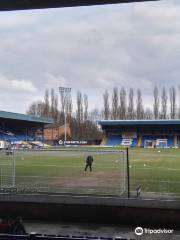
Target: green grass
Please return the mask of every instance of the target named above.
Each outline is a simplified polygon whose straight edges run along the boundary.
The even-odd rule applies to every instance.
[[[82,152],[70,151],[48,151],[44,152],[40,151],[36,152],[16,152],[15,156],[16,162],[16,187],[28,187],[37,188],[42,191],[61,192],[68,192],[110,194],[120,194],[122,190],[120,186],[121,173],[122,163],[121,158],[123,153],[106,153],[100,154],[96,152],[92,153],[94,157],[93,172],[89,172],[84,173],[85,162],[87,151]],[[0,167],[2,170],[2,176],[9,174],[11,177],[12,165],[12,157],[8,157],[1,153],[0,158]],[[7,180],[3,181],[3,186]],[[9,179],[9,183],[11,183],[11,179]]]
[[[131,164],[130,172],[131,180],[131,188],[135,187],[137,184],[141,184],[144,191],[153,192],[160,192],[180,194],[180,150],[178,149],[132,149],[130,152]]]
[[[93,169],[92,173],[88,172],[84,175],[85,158],[89,149],[83,149],[83,152],[77,151],[67,151],[25,152],[16,152],[16,186],[20,188],[26,187],[37,188],[43,191],[59,192],[82,193],[107,194],[120,194],[122,190],[123,180],[123,168],[122,153],[104,153],[102,154],[92,153],[94,157]],[[180,196],[180,149],[129,149],[130,163],[130,181],[131,191],[135,191],[138,184],[141,184],[143,192],[168,193]],[[11,184],[12,162],[12,157],[7,156],[3,153],[0,153],[1,184],[2,186],[8,183]],[[99,149],[104,151],[104,148]]]

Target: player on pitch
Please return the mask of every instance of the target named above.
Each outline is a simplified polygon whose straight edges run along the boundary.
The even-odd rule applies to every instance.
[[[86,165],[84,170],[86,173],[88,166],[91,172],[92,170],[93,157],[90,155],[88,155],[86,159]]]

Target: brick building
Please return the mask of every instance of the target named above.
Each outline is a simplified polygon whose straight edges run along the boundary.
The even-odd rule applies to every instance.
[[[44,138],[46,143],[49,144],[54,145],[58,143],[60,141],[58,140],[62,140],[64,139],[65,131],[65,126],[63,125],[59,126],[58,124],[51,124],[53,125],[48,125],[44,130]],[[71,130],[69,124],[66,124],[66,129],[67,139],[70,138],[71,138]]]

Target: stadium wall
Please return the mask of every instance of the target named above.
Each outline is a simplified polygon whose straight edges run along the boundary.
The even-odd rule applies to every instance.
[[[141,226],[155,226],[168,227],[172,226],[174,228],[180,226],[179,218],[180,212],[180,208],[179,201],[153,200],[149,199],[145,200],[141,199],[124,199],[117,197],[105,197],[85,196],[51,195],[40,195],[36,194],[34,195],[26,194],[16,195],[0,194],[0,213],[1,217],[9,216],[11,217],[22,216],[23,219],[30,220],[36,220],[52,222],[57,221],[66,221],[102,223],[129,224],[133,225],[137,227],[137,223]]]

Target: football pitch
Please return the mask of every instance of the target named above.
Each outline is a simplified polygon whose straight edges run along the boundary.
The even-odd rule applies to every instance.
[[[115,194],[120,195],[124,191],[123,186],[125,178],[123,169],[125,168],[123,158],[123,153],[106,150],[104,151],[96,149],[89,153],[89,149],[80,149],[76,150],[68,149],[67,150],[47,151],[15,151],[15,166],[16,164],[15,173],[16,171],[15,177],[16,187],[21,188],[36,189],[41,192],[71,193],[94,194]],[[2,182],[1,187],[11,185],[13,161],[13,156],[7,156],[2,152],[0,156],[0,170],[2,169]],[[93,171],[91,173],[89,169],[85,172],[84,170],[86,162],[86,158],[89,154],[93,156],[94,160],[92,167]]]
[[[125,189],[127,190],[126,173],[126,158],[122,152],[107,152],[103,149],[95,149],[90,154],[89,149],[78,150],[44,151],[18,151],[15,153],[16,171],[15,177],[16,187],[22,188],[37,189],[42,192],[72,193],[93,194],[99,194],[122,195]],[[172,195],[180,196],[180,149],[129,149],[130,181],[130,188],[131,192],[135,192],[138,185],[142,186],[142,192]],[[1,187],[11,184],[12,172],[12,156],[7,156],[2,151],[0,154],[0,180]],[[84,173],[85,161],[87,154],[93,155],[94,159],[92,172],[88,171]]]

